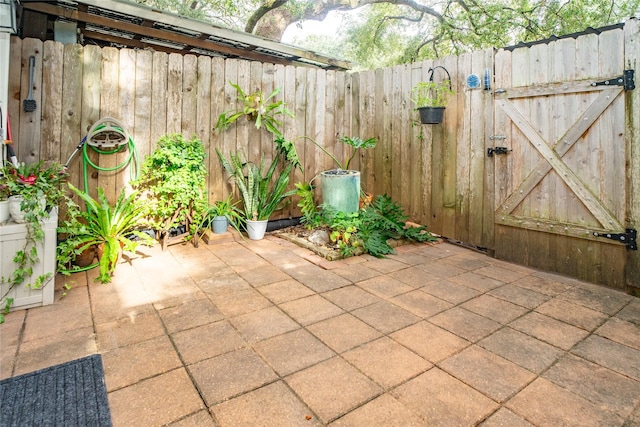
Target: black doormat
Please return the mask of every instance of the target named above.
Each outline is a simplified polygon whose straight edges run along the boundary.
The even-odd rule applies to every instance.
[[[112,426],[109,409],[101,356],[97,354],[0,381],[0,426],[98,426]]]

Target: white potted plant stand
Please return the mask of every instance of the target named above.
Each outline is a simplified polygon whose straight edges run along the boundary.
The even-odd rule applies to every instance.
[[[13,298],[11,309],[23,309],[52,304],[54,299],[56,256],[56,245],[58,217],[58,211],[55,207],[50,214],[49,218],[42,223],[45,234],[44,240],[36,243],[39,260],[33,267],[33,275],[25,278],[25,282],[10,289],[10,284],[4,282],[14,273],[15,266],[13,259],[18,251],[23,250],[27,234],[26,224],[19,224],[10,220],[4,224],[0,224],[0,253],[1,271],[0,275],[3,279],[0,285],[0,308],[4,307],[6,298]],[[50,277],[40,288],[36,289],[26,285],[34,283],[38,277],[49,273]]]

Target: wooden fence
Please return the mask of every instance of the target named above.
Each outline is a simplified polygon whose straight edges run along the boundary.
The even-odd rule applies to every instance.
[[[230,191],[215,153],[216,147],[225,152],[244,149],[251,160],[273,156],[273,137],[244,120],[220,133],[213,128],[220,113],[236,107],[236,91],[227,83],[234,82],[247,91],[283,88],[279,96],[295,114],[295,118],[284,117],[284,135],[295,142],[303,161],[304,173],[296,173],[292,181],[309,180],[322,170],[333,168],[332,161],[312,144],[297,137],[309,136],[342,159],[348,152],[337,139],[343,135],[378,138],[378,147],[361,154],[352,167],[361,170],[363,190],[375,194],[387,193],[404,207],[412,220],[424,224],[435,233],[493,251],[499,247],[499,256],[537,267],[535,257],[512,256],[513,246],[495,243],[496,235],[514,239],[503,232],[508,225],[497,225],[494,213],[505,199],[499,180],[506,180],[507,157],[487,158],[487,148],[502,144],[490,137],[505,130],[493,127],[497,101],[492,90],[468,89],[464,80],[471,73],[483,75],[485,69],[512,85],[511,77],[530,69],[532,77],[521,85],[560,83],[567,79],[557,71],[566,66],[585,68],[594,49],[600,52],[599,62],[606,63],[608,54],[617,56],[615,70],[604,67],[570,77],[587,81],[619,70],[625,60],[633,69],[639,56],[628,46],[638,39],[637,20],[630,20],[623,29],[509,51],[489,49],[447,58],[358,73],[349,73],[235,60],[135,50],[59,44],[30,39],[11,38],[10,99],[9,112],[19,160],[51,159],[65,162],[94,122],[107,115],[119,119],[131,134],[142,157],[151,152],[160,136],[171,132],[200,138],[208,153],[208,195],[211,202],[223,198]],[[427,79],[430,67],[443,66],[451,73],[455,94],[447,106],[443,125],[419,125],[408,95],[414,84]],[[637,257],[631,257],[612,273],[593,275],[586,264],[579,268],[567,267],[586,247],[582,242],[578,253],[573,248],[569,236],[557,248],[547,237],[535,251],[519,239],[526,253],[564,258],[564,263],[545,262],[543,267],[619,287],[624,286],[624,270],[640,272]],[[639,111],[637,93],[622,94],[626,120],[620,139],[627,147],[627,168],[638,167],[638,122],[629,111]],[[626,169],[622,192],[628,194],[615,205],[624,226],[633,226],[640,214],[637,175]],[[112,200],[129,178],[129,171],[106,172],[89,169],[90,192],[101,186]],[[32,113],[24,113],[21,108],[28,91],[28,56],[36,56],[34,95],[39,109]],[[117,166],[126,154],[91,156],[100,167]],[[73,180],[79,185],[83,174],[78,157],[70,165]],[[533,153],[523,160],[528,166],[518,172],[519,178],[535,165]],[[552,117],[561,117],[568,106],[556,101]],[[591,181],[611,171],[597,167]],[[601,50],[605,39],[621,48]],[[299,214],[294,204],[281,217]],[[517,137],[505,145],[517,152]],[[435,79],[446,78],[436,68]],[[638,282],[627,278],[626,283],[637,287]],[[574,198],[566,202],[581,203]]]
[[[180,133],[188,137],[195,135],[202,140],[209,154],[209,198],[213,201],[226,195],[228,191],[215,151],[245,150],[251,160],[273,156],[272,136],[243,120],[222,133],[214,129],[218,114],[236,107],[236,92],[227,82],[235,82],[248,91],[259,89],[268,94],[275,88],[282,88],[279,96],[295,114],[295,118],[284,117],[284,135],[294,140],[304,163],[304,174],[293,178],[308,180],[321,171],[333,167],[331,159],[301,136],[311,137],[342,160],[349,150],[337,140],[342,136],[378,137],[377,149],[361,153],[352,166],[362,171],[363,189],[374,194],[387,193],[404,206],[414,221],[429,223],[446,235],[458,234],[466,242],[470,233],[480,236],[483,232],[470,222],[469,209],[477,210],[478,199],[469,200],[468,193],[482,194],[482,171],[469,168],[469,159],[484,152],[485,121],[477,119],[491,113],[490,93],[482,91],[466,92],[460,84],[472,70],[481,71],[492,65],[492,50],[448,58],[437,63],[426,62],[354,74],[297,67],[137,50],[71,45],[13,37],[11,41],[10,99],[9,112],[17,154],[21,161],[54,160],[65,162],[93,124],[102,117],[117,118],[132,136],[142,157],[151,152],[160,136],[169,133]],[[428,69],[437,65],[445,66],[451,74],[456,93],[449,105],[444,125],[433,127],[419,125],[408,95],[414,83],[427,79]],[[113,173],[90,170],[89,187],[93,194],[98,186],[104,188],[109,198],[113,198],[129,177],[128,169]],[[36,56],[34,95],[39,109],[32,113],[22,112],[22,101],[28,93],[28,57]],[[102,167],[112,167],[122,161],[123,155],[93,155],[92,160]],[[71,162],[72,176],[81,183],[80,157]],[[473,114],[464,113],[466,105],[473,108]],[[458,141],[473,141],[469,146]]]

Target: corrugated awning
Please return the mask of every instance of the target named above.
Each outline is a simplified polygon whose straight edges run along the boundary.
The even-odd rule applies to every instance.
[[[45,14],[52,20],[63,20],[77,23],[85,43],[91,41],[101,45],[115,45],[136,48],[149,48],[162,51],[245,59],[279,64],[312,66],[327,69],[347,70],[352,67],[349,62],[320,55],[316,53],[247,33],[217,26],[197,20],[182,17],[123,0],[85,0],[29,1],[23,0],[21,4],[24,10]]]

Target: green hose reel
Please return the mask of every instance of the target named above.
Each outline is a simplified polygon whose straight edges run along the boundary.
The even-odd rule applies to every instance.
[[[135,143],[122,124],[114,118],[110,117],[105,117],[93,124],[88,133],[79,144],[66,162],[65,166],[68,166],[73,157],[82,149],[82,163],[84,191],[88,193],[88,165],[99,171],[104,171],[109,172],[121,169],[133,162],[136,166],[130,169],[130,179],[135,180],[139,177],[140,169],[139,155]],[[102,167],[94,163],[89,157],[88,146],[94,151],[101,155],[107,155],[116,154],[128,149],[128,154],[124,160],[119,164],[112,167]]]

